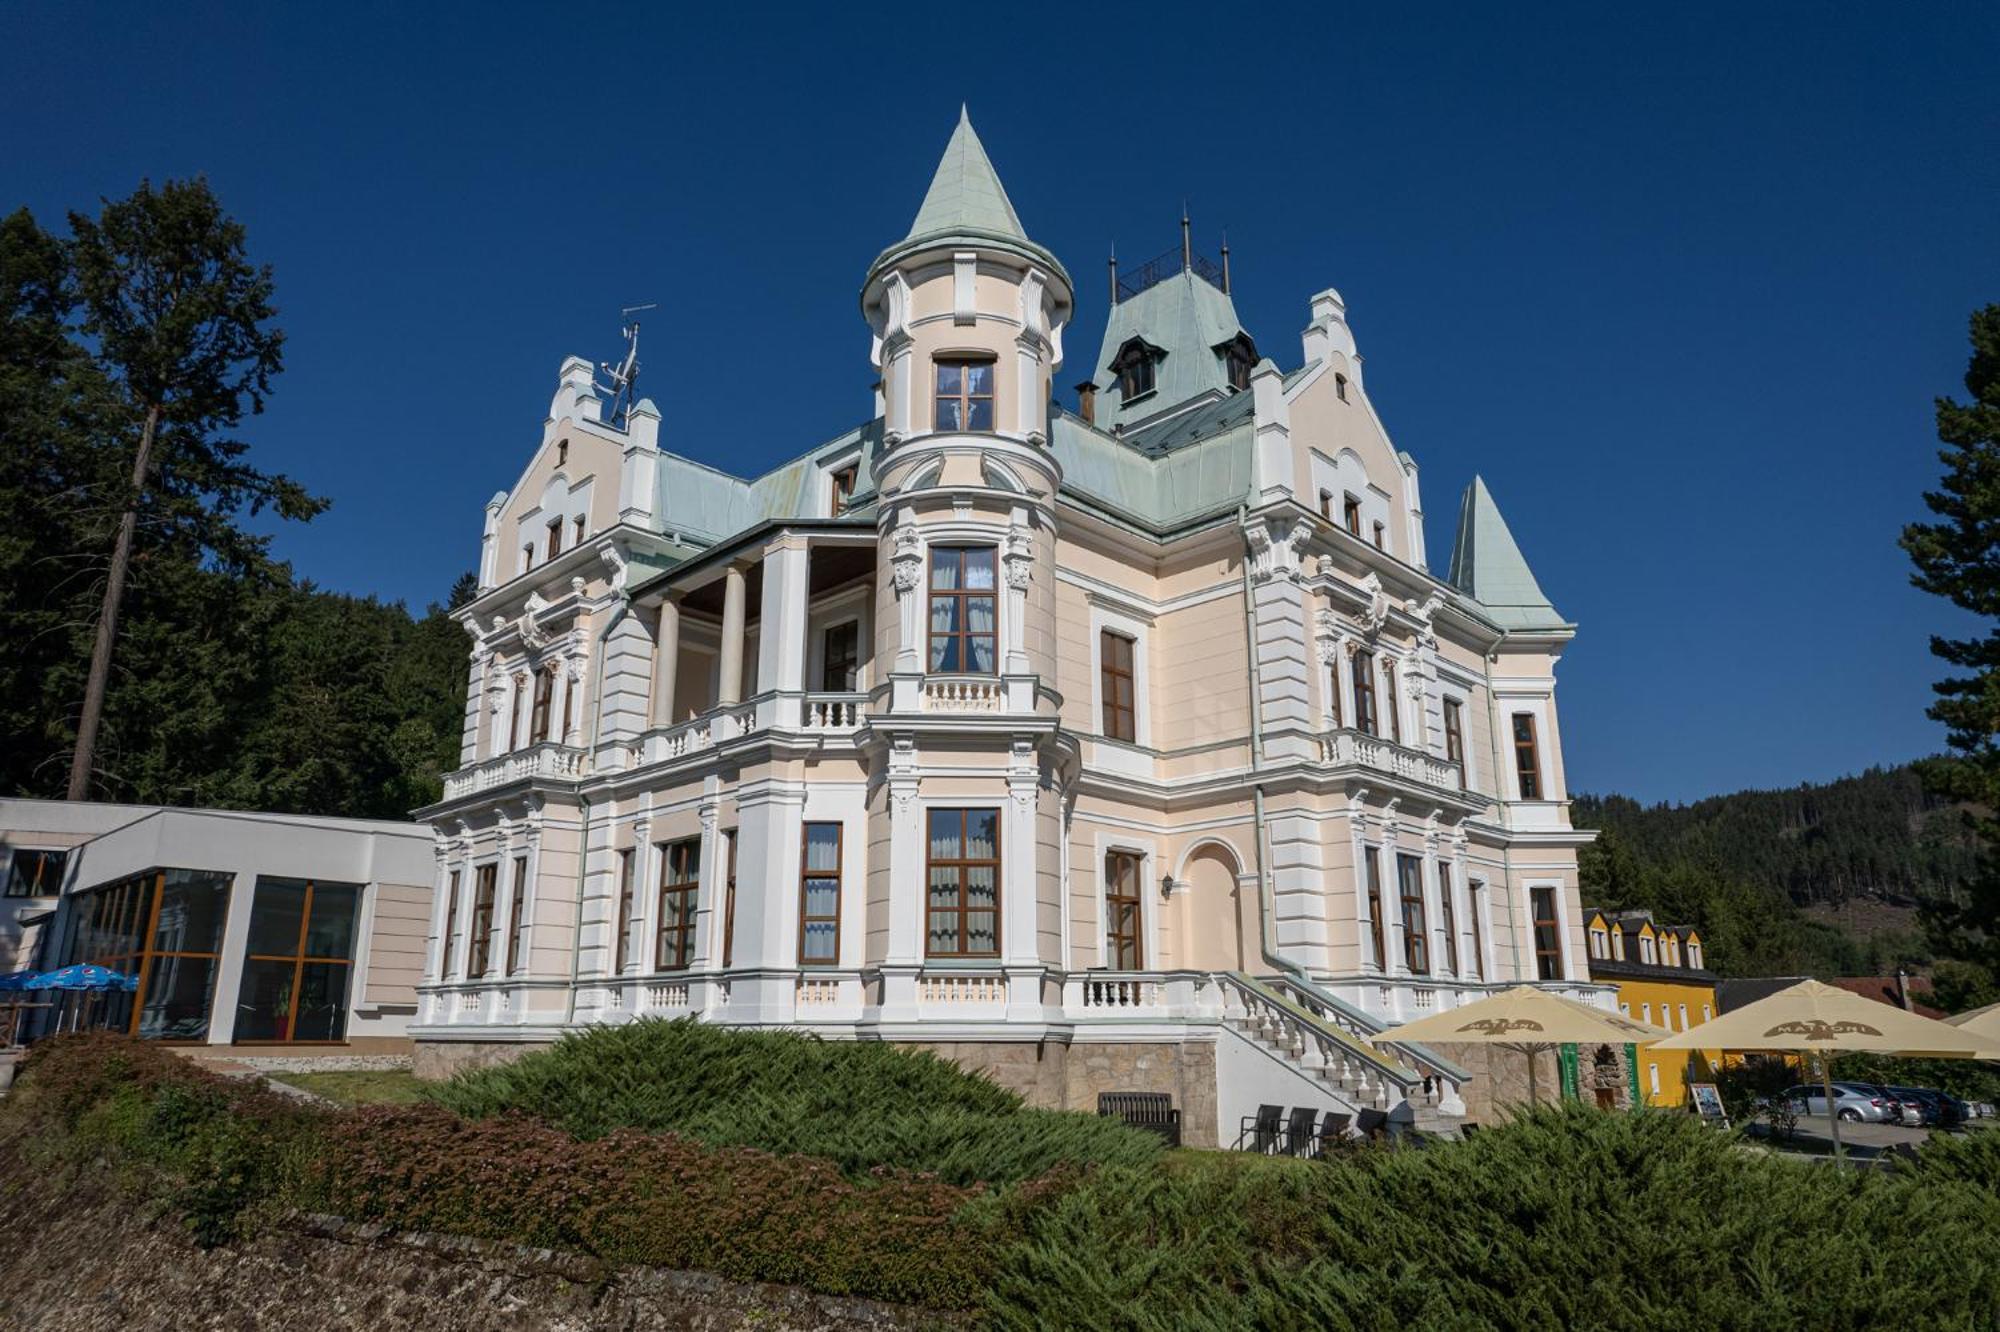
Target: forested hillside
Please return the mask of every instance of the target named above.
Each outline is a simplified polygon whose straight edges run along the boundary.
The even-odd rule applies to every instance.
[[[1674,923],[1693,923],[1704,932],[1712,965],[1726,975],[1872,974],[1929,961],[1928,950],[1916,929],[1856,938],[1805,914],[1806,907],[1871,899],[1908,907],[1949,898],[1972,871],[1976,855],[1960,809],[1926,796],[1914,768],[1903,766],[1791,789],[1737,792],[1682,805],[1644,805],[1623,796],[1578,796],[1571,809],[1576,825],[1601,829],[1600,841],[1580,858],[1584,901],[1615,909],[1648,908]]]

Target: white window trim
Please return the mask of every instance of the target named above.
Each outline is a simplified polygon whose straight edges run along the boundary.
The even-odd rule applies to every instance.
[[[1158,967],[1160,954],[1155,894],[1147,888],[1156,881],[1156,843],[1150,839],[1134,837],[1127,833],[1099,831],[1095,837],[1094,888],[1092,896],[1095,914],[1095,945],[1093,951],[1095,969],[1110,969],[1106,864],[1110,852],[1123,852],[1140,857],[1139,883],[1140,919],[1139,942],[1139,971]]]
[[[1091,697],[1091,726],[1094,737],[1103,741],[1103,713],[1102,635],[1107,630],[1127,637],[1133,641],[1134,737],[1132,741],[1109,741],[1114,744],[1131,744],[1151,750],[1153,740],[1150,723],[1150,621],[1093,602],[1090,619]]]

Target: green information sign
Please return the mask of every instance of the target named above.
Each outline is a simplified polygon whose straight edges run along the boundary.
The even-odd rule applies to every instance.
[[[1573,1043],[1564,1043],[1558,1049],[1559,1067],[1562,1095],[1566,1100],[1581,1100],[1580,1065],[1578,1046]]]

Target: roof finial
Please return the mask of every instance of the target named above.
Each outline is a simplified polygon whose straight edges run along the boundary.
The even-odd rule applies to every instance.
[[[1191,225],[1186,200],[1184,199],[1181,221],[1183,271],[1191,270]]]
[[[1222,232],[1221,247],[1220,251],[1222,275],[1222,290],[1225,295],[1231,294],[1229,250],[1226,228]]]
[[[961,107],[961,123],[969,123],[969,104],[962,100]]]
[[[1111,249],[1108,261],[1109,273],[1109,291],[1110,305],[1115,306],[1118,302],[1118,272],[1114,244]]]

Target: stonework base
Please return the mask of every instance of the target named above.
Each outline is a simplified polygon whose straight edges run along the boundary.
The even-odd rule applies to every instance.
[[[1428,1046],[1443,1058],[1461,1066],[1473,1075],[1461,1090],[1466,1107],[1465,1120],[1484,1126],[1502,1122],[1502,1108],[1529,1104],[1529,1057],[1518,1050],[1485,1044],[1452,1044],[1432,1042]],[[1537,1099],[1544,1104],[1553,1104],[1561,1098],[1561,1083],[1557,1057],[1552,1050],[1533,1055]]]
[[[1192,1147],[1216,1147],[1217,1081],[1215,1046],[1212,1042],[991,1042],[904,1042],[907,1048],[926,1049],[1021,1095],[1032,1107],[1095,1112],[1099,1093],[1128,1091],[1168,1093],[1181,1114],[1182,1144]]]
[[[528,1054],[549,1048],[551,1042],[498,1042],[417,1040],[411,1065],[414,1075],[420,1080],[444,1080],[464,1071],[509,1063]]]

